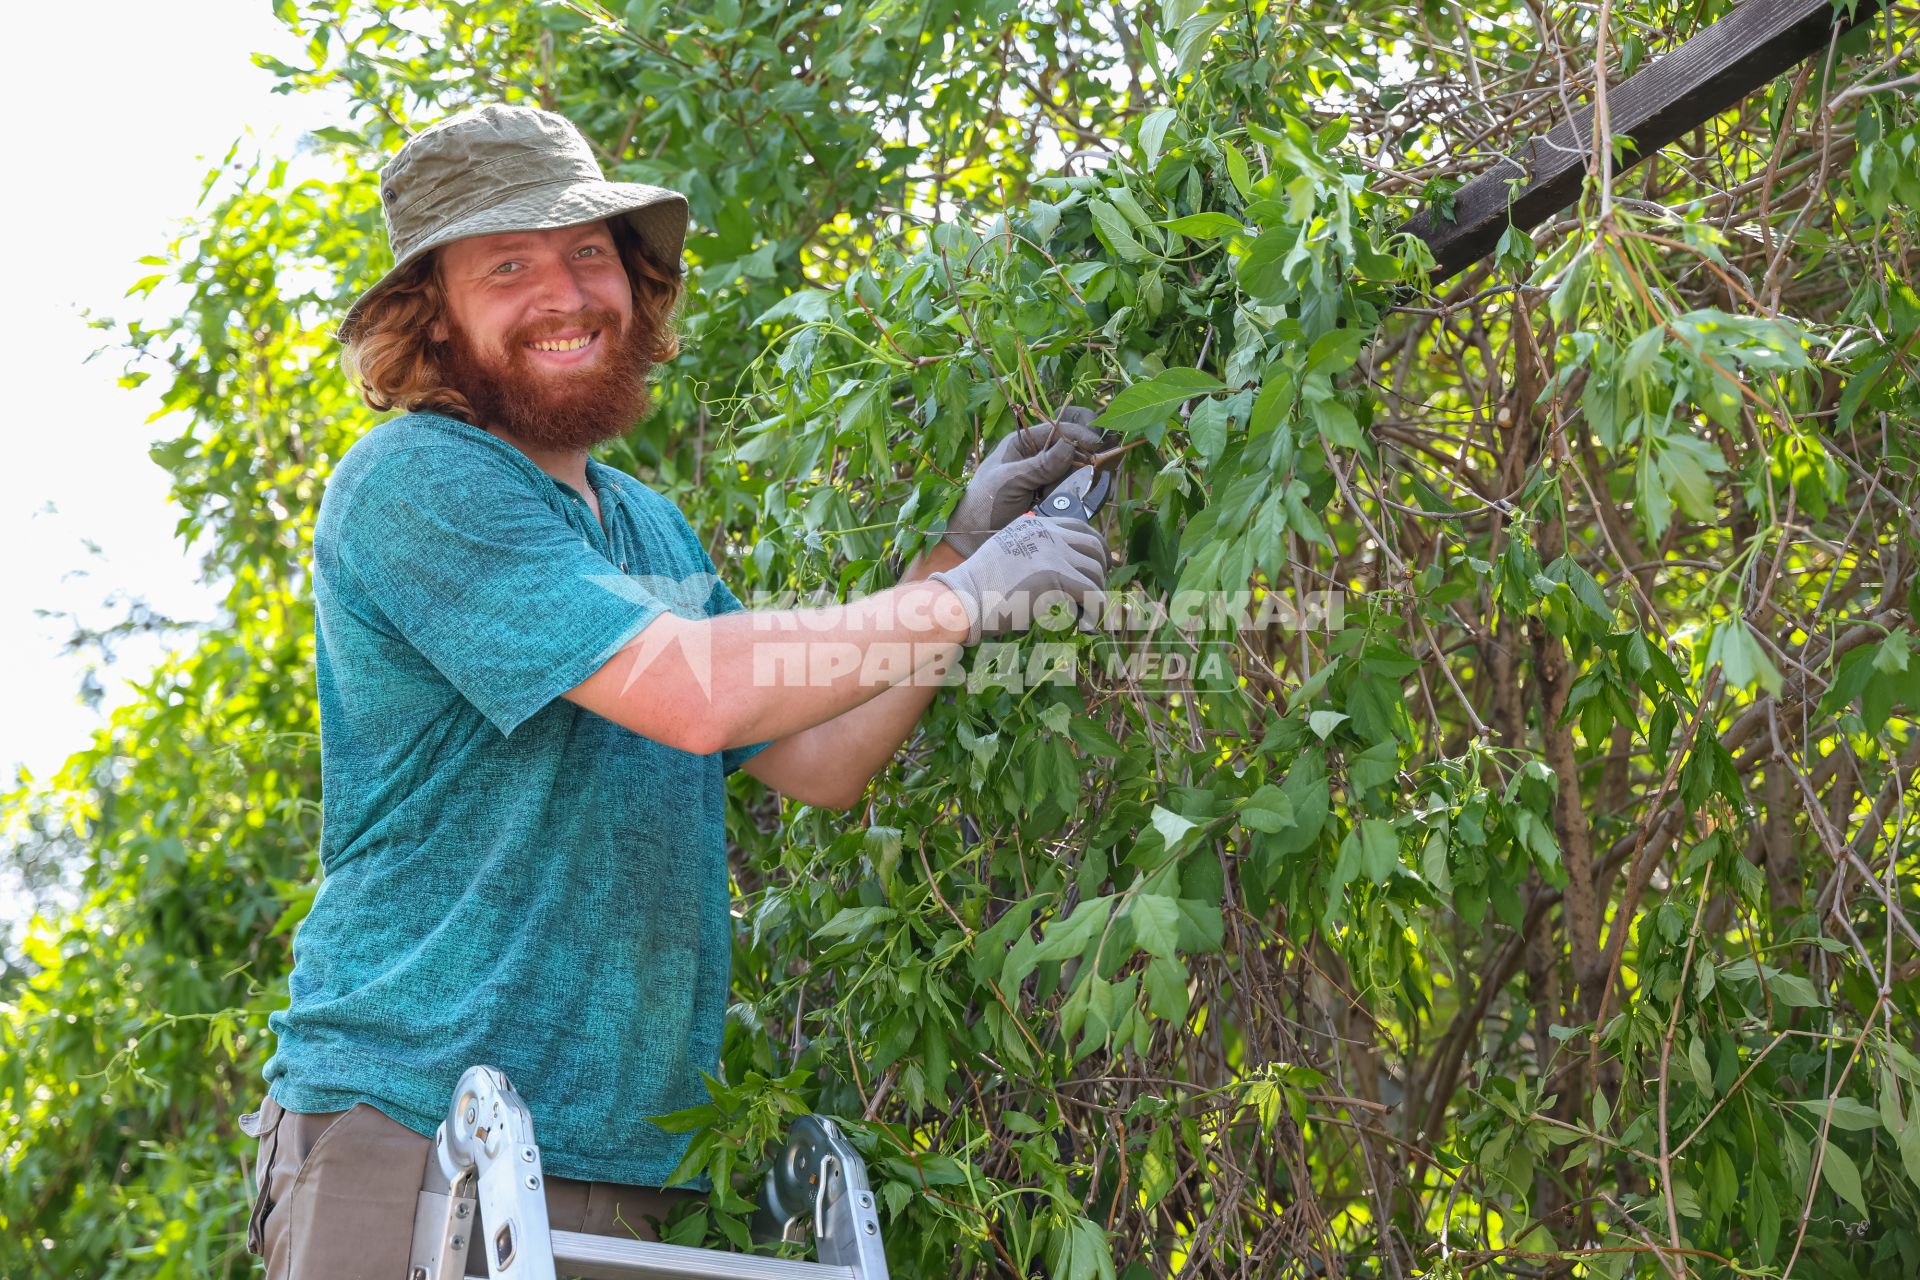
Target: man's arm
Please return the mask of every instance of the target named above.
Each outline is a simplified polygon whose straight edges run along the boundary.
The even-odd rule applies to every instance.
[[[967,612],[957,593],[938,582],[916,580],[850,603],[811,609],[739,611],[701,620],[663,612],[605,664],[562,696],[634,732],[695,754],[712,754],[729,747],[782,739],[837,717],[885,692],[890,683],[870,678],[869,652],[882,645],[885,658],[907,658],[907,665],[888,664],[890,673],[900,680],[967,640]]]
[[[924,713],[941,682],[931,681],[897,684],[871,700],[828,721],[772,743],[740,766],[772,787],[806,803],[842,809],[856,804],[874,777],[888,764]],[[1046,430],[1017,430],[1005,436],[984,460],[949,519],[945,537],[919,557],[902,576],[903,585],[958,566],[1079,464],[1079,455],[1099,449],[1103,434],[1091,426],[1097,412],[1078,406],[1066,406]]]
[[[825,722],[775,741],[740,767],[783,794],[806,803],[829,808],[848,808],[857,803],[874,777],[885,768],[913,730],[940,686],[936,681],[896,684],[868,701]],[[901,585],[924,581],[928,574],[958,565],[964,558],[944,540],[918,557],[902,576]],[[957,642],[938,660],[950,661],[959,646]]]
[[[1105,550],[1095,530],[1083,522],[1042,522],[1003,546],[992,545],[1032,508],[1046,488],[1062,480],[1082,453],[1102,442],[1091,410],[1068,405],[1043,432],[1021,429],[1004,438],[972,477],[942,541],[916,559],[895,588],[852,604],[812,610],[732,612],[701,621],[660,614],[601,668],[563,696],[639,734],[705,755],[735,746],[770,743],[741,766],[769,785],[802,802],[838,808],[852,806],[912,731],[940,683],[913,679],[929,666],[951,662],[962,645],[1013,626],[997,602],[1054,588],[1080,595],[1105,583]]]
[[[659,612],[609,660],[562,696],[636,733],[698,755],[789,738],[865,705],[937,662],[950,661],[961,645],[1029,626],[1045,602],[1061,595],[1090,607],[1105,585],[1105,550],[1099,533],[1087,522],[1027,515],[1013,522],[965,561],[942,569],[923,561],[917,568],[932,575],[848,604],[801,610],[734,611],[696,620]],[[817,744],[856,741],[863,784],[896,747],[929,697],[923,687],[916,701],[905,696],[843,730],[809,744],[808,758]],[[852,768],[822,786],[794,770],[783,773],[796,798],[824,803],[857,800]]]

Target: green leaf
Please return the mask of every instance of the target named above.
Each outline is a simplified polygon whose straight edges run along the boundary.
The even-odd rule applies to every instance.
[[[1398,835],[1391,823],[1383,819],[1367,818],[1358,824],[1361,865],[1368,878],[1376,884],[1384,884],[1399,867],[1399,848]]]
[[[1275,294],[1286,284],[1286,262],[1300,242],[1300,233],[1292,227],[1281,227],[1265,231],[1242,249],[1236,241],[1236,274],[1243,289],[1256,299]]]
[[[1791,1007],[1816,1008],[1825,1007],[1825,1001],[1808,979],[1799,975],[1769,970],[1765,976],[1766,985],[1776,1000]]]
[[[1530,235],[1518,225],[1509,225],[1503,232],[1496,247],[1496,258],[1501,264],[1522,273],[1533,260],[1537,252],[1537,245]]]
[[[1692,1036],[1689,1042],[1687,1052],[1687,1059],[1690,1072],[1697,1087],[1709,1097],[1713,1097],[1712,1071],[1706,1055],[1705,1042],[1698,1036]]]
[[[1782,1218],[1771,1180],[1756,1176],[1754,1190],[1746,1220],[1755,1240],[1755,1246],[1762,1261],[1770,1262],[1776,1254]]]
[[[1725,471],[1725,459],[1705,441],[1688,434],[1678,433],[1664,436],[1654,454],[1656,465],[1667,495],[1678,508],[1694,519],[1711,522],[1717,518],[1717,488],[1711,478],[1712,474]]]
[[[1175,1130],[1173,1126],[1162,1124],[1154,1128],[1138,1170],[1139,1188],[1145,1207],[1150,1210],[1164,1198],[1176,1181],[1178,1169],[1174,1156]],[[1129,1269],[1129,1280],[1135,1273]]]
[[[1243,824],[1253,830],[1272,834],[1294,826],[1296,821],[1293,803],[1289,796],[1278,787],[1271,784],[1264,784],[1241,803],[1240,817]]]
[[[1077,715],[1071,718],[1068,727],[1070,734],[1081,749],[1092,755],[1115,759],[1125,756],[1125,750],[1106,728],[1097,721],[1085,715]]]
[[[1135,262],[1144,261],[1153,256],[1138,240],[1123,215],[1110,202],[1096,198],[1088,203],[1099,235],[1113,252],[1125,261]]]
[[[650,35],[656,15],[661,12],[663,5],[660,0],[629,0],[623,11],[626,24],[630,30],[641,35]]]
[[[1126,219],[1130,227],[1137,232],[1155,232],[1147,238],[1157,247],[1162,243],[1155,228],[1156,224],[1146,212],[1130,189],[1120,184],[1105,188],[1105,196]]]
[[[1291,408],[1297,389],[1291,375],[1284,369],[1272,365],[1262,375],[1262,384],[1250,412],[1249,431],[1250,435],[1260,435],[1273,430],[1280,425]]]
[[[1620,376],[1623,380],[1631,382],[1651,372],[1662,346],[1665,335],[1663,325],[1655,325],[1639,335],[1627,349],[1620,368]]]
[[[1213,32],[1230,16],[1225,9],[1192,16],[1181,24],[1173,42],[1176,58],[1175,80],[1190,74],[1197,70],[1207,51]]]
[[[1176,959],[1165,956],[1157,956],[1148,962],[1144,975],[1144,987],[1147,993],[1150,1010],[1157,1016],[1172,1022],[1184,1022],[1189,1011],[1188,970]]]
[[[1447,894],[1453,892],[1454,886],[1448,854],[1447,838],[1440,829],[1436,828],[1428,831],[1421,853],[1420,866],[1421,875],[1438,893]]]
[[[578,32],[588,26],[589,20],[587,16],[568,5],[557,3],[542,4],[537,11],[541,24],[558,33],[570,34]]]
[[[1248,165],[1243,153],[1233,144],[1223,144],[1222,149],[1230,180],[1243,201],[1250,198],[1253,184]]]
[[[1175,901],[1181,917],[1177,944],[1182,952],[1195,953],[1219,951],[1224,937],[1224,922],[1221,909],[1217,904],[1184,897]]]
[[[1920,1188],[1920,1105],[1915,1105],[1908,1113],[1898,1137],[1898,1144],[1903,1169],[1909,1180],[1916,1188]]]
[[[1142,893],[1131,898],[1121,918],[1131,923],[1139,947],[1153,955],[1170,959],[1176,956],[1181,912],[1176,899],[1168,896]]]
[[[1152,378],[1134,383],[1118,394],[1095,420],[1094,425],[1131,435],[1140,435],[1155,427],[1162,426],[1176,407],[1192,397],[1224,390],[1224,385],[1216,378],[1197,369],[1176,367],[1168,369]]]
[[[1544,871],[1551,871],[1559,867],[1560,853],[1556,838],[1550,825],[1530,810],[1516,807],[1508,811],[1509,820],[1517,840],[1532,856],[1538,866]]]
[[[1060,961],[1079,954],[1105,925],[1113,908],[1114,898],[1107,896],[1082,901],[1068,919],[1051,921],[1044,929],[1041,942],[1032,954],[1035,961]]]
[[[1777,696],[1783,687],[1782,675],[1743,619],[1734,619],[1714,627],[1706,652],[1706,663],[1720,662],[1726,682],[1731,687],[1749,691],[1756,683],[1768,693]]]
[[[1304,484],[1297,479],[1289,482],[1282,499],[1283,507],[1287,516],[1287,526],[1309,542],[1331,550],[1333,544],[1318,516],[1305,504],[1310,492]]]
[[[856,937],[877,925],[893,919],[897,914],[895,908],[883,906],[844,907],[811,935],[818,941],[841,937]]]
[[[1149,112],[1140,122],[1138,136],[1144,159],[1142,168],[1151,171],[1158,162],[1166,135],[1178,114],[1173,107],[1161,107]]]
[[[1159,224],[1181,235],[1195,239],[1213,239],[1227,235],[1245,233],[1245,228],[1241,222],[1228,214],[1215,210],[1182,216]]]
[[[1210,464],[1220,457],[1226,446],[1228,435],[1228,425],[1231,407],[1229,399],[1209,398],[1200,403],[1189,417],[1187,425],[1188,433],[1196,451],[1203,463]]]
[[[902,854],[904,834],[900,828],[882,825],[872,825],[865,830],[862,841],[866,853],[878,876],[883,883],[891,878],[898,865]]]
[[[1320,836],[1331,808],[1331,790],[1322,749],[1316,747],[1301,754],[1290,769],[1281,785],[1282,790],[1293,803],[1296,825],[1274,835],[1270,843],[1281,854],[1297,852],[1310,847]]]
[[[1049,1280],[1114,1280],[1115,1273],[1106,1235],[1098,1224],[1088,1219],[1076,1216],[1050,1234],[1048,1262]]]
[[[1870,1216],[1862,1190],[1861,1175],[1853,1159],[1842,1149],[1830,1141],[1823,1143],[1822,1178],[1838,1197],[1856,1209],[1863,1219]]]
[[[782,319],[791,318],[804,322],[822,322],[832,319],[832,295],[825,290],[806,288],[789,293],[755,317],[749,324],[758,326]]]
[[[1872,665],[1875,671],[1889,675],[1905,673],[1909,668],[1909,657],[1912,645],[1911,634],[1906,626],[1902,625],[1889,634],[1886,639],[1873,647]]]
[[[1364,346],[1367,335],[1358,328],[1334,329],[1314,341],[1309,351],[1306,366],[1308,373],[1324,373],[1330,376],[1338,376],[1351,371]]]
[[[1390,738],[1374,744],[1361,752],[1349,755],[1347,762],[1348,779],[1356,791],[1363,794],[1376,788],[1392,783],[1399,776],[1399,745],[1396,740]]]
[[[1322,400],[1311,404],[1309,414],[1321,436],[1330,444],[1344,449],[1361,450],[1366,445],[1353,411],[1339,400]]]
[[[1176,849],[1197,826],[1195,822],[1177,813],[1156,804],[1152,808],[1151,825],[1161,836],[1166,847],[1169,851]]]
[[[738,273],[750,279],[772,279],[775,274],[775,256],[779,248],[779,242],[769,239],[750,252],[740,257],[734,265]]]
[[[1881,1124],[1878,1110],[1849,1097],[1842,1096],[1832,1099],[1795,1100],[1793,1104],[1811,1112],[1816,1124],[1825,1116],[1829,1116],[1831,1127],[1844,1131],[1860,1131],[1876,1128]]]
[[[1341,724],[1351,718],[1345,713],[1322,709],[1313,711],[1309,716],[1309,723],[1312,730],[1323,741]]]

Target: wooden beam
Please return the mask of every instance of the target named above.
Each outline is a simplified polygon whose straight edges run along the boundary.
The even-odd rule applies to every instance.
[[[1836,27],[1845,29],[1870,17],[1878,0],[1862,0],[1852,18],[1836,16],[1832,0],[1745,0],[1726,16],[1607,92],[1611,134],[1631,139],[1614,171],[1619,174],[1806,58],[1827,49]],[[1427,241],[1436,260],[1432,283],[1444,281],[1493,251],[1509,224],[1530,229],[1574,202],[1581,188],[1591,155],[1592,107],[1586,107],[1542,137],[1533,139],[1455,192],[1451,221],[1430,206],[1400,228]]]

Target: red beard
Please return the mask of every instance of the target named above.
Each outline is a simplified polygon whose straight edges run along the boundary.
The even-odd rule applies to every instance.
[[[527,323],[506,336],[504,361],[480,350],[449,315],[450,342],[433,345],[448,385],[465,396],[478,425],[500,429],[524,444],[559,450],[583,449],[622,435],[645,416],[649,407],[647,337],[641,324],[630,321],[622,331],[618,313],[608,308],[591,308],[569,316]],[[597,361],[578,369],[538,369],[525,344],[568,330],[597,330],[606,348]]]

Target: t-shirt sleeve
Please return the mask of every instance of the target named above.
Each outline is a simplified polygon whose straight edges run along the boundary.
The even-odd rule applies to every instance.
[[[713,587],[706,605],[708,617],[717,617],[727,613],[742,611],[745,607],[724,581],[719,578],[709,554],[688,526],[687,536],[700,561],[713,576]],[[770,745],[770,740],[723,749],[721,753],[725,773],[729,775],[736,771],[747,761]]]
[[[337,561],[375,609],[504,735],[594,672],[670,606],[618,570],[513,470],[483,455],[414,449],[382,459],[358,478],[336,531]]]

